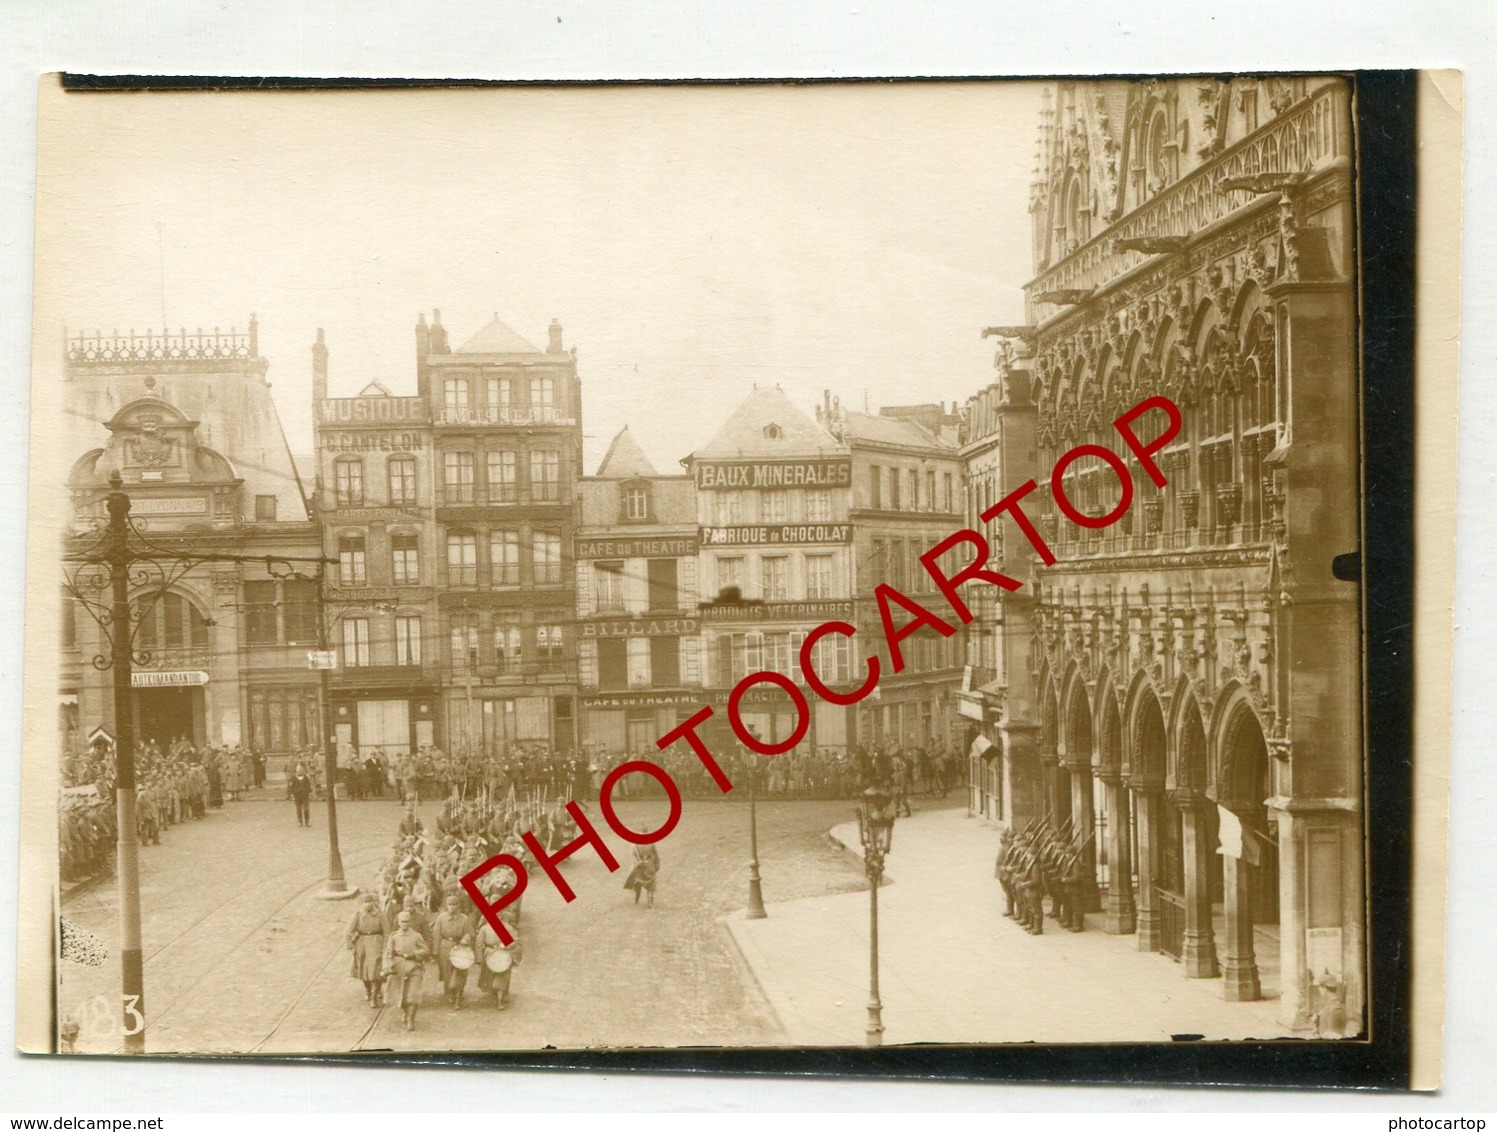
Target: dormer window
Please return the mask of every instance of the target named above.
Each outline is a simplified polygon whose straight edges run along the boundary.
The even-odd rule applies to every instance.
[[[649,519],[649,489],[647,485],[640,484],[626,486],[623,491],[623,517],[630,521],[644,521]]]
[[[782,427],[775,423],[771,423],[764,427],[763,434],[767,439],[781,439],[784,435]]]

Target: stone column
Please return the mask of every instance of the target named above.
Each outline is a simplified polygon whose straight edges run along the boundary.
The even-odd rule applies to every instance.
[[[1247,861],[1226,855],[1224,862],[1226,921],[1226,939],[1222,958],[1223,996],[1227,1001],[1253,1001],[1262,997],[1254,948],[1254,924],[1251,887],[1253,868]]]
[[[1182,960],[1188,978],[1213,978],[1220,974],[1213,933],[1210,882],[1211,855],[1214,849],[1202,809],[1204,802],[1197,794],[1182,794],[1176,797],[1182,814],[1185,894],[1185,920]]]
[[[1153,787],[1136,787],[1132,790],[1138,834],[1139,848],[1137,865],[1138,877],[1138,896],[1136,908],[1136,946],[1139,951],[1159,952],[1161,944],[1161,929],[1158,899],[1155,889],[1154,869],[1158,823],[1161,819],[1159,808],[1160,793]]]
[[[1108,855],[1110,874],[1104,930],[1111,934],[1129,934],[1135,930],[1135,905],[1132,884],[1132,866],[1129,821],[1129,793],[1117,772],[1103,775],[1106,792],[1108,824]]]
[[[1072,834],[1073,843],[1083,845],[1081,868],[1081,907],[1083,912],[1101,911],[1101,900],[1097,882],[1097,849],[1094,836],[1095,820],[1093,797],[1093,781],[1090,765],[1070,765]]]

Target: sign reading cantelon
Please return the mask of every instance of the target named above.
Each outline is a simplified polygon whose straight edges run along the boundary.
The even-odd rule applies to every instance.
[[[851,482],[851,461],[846,458],[759,462],[753,461],[702,461],[695,465],[696,485],[699,490],[726,490],[806,487],[811,488],[848,487]]]

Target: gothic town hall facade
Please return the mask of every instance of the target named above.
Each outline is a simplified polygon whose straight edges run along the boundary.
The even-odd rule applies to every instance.
[[[986,421],[1001,454],[994,500],[1033,479],[1041,486],[1024,503],[1057,560],[1048,566],[1010,520],[1002,519],[1004,570],[1027,583],[1001,602],[995,681],[963,696],[997,759],[994,816],[1019,825],[1046,817],[1090,832],[1090,903],[1106,931],[1134,936],[1138,950],[1172,955],[1186,978],[1218,978],[1229,1001],[1278,996],[1281,1022],[1297,1031],[1338,1037],[1362,1032],[1365,994],[1363,745],[1359,586],[1332,563],[1358,550],[1359,404],[1350,92],[1338,79],[1057,83],[1045,100],[1031,204],[1035,276],[1026,289],[1027,325],[989,329],[1001,341]],[[1163,489],[1134,464],[1134,504],[1118,524],[1087,530],[1060,516],[1047,486],[1057,458],[1077,444],[1101,444],[1126,455],[1110,422],[1154,393],[1178,404],[1184,423],[1161,457]],[[1121,485],[1099,459],[1070,463],[1065,494],[1095,516],[1115,507]],[[1224,826],[1244,844],[1238,856],[1217,852]]]

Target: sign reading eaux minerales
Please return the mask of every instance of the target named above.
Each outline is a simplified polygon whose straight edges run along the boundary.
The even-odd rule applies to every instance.
[[[789,488],[824,488],[847,487],[851,484],[851,460],[846,458],[764,462],[746,461],[705,461],[695,464],[696,485],[699,490],[723,490]]]

